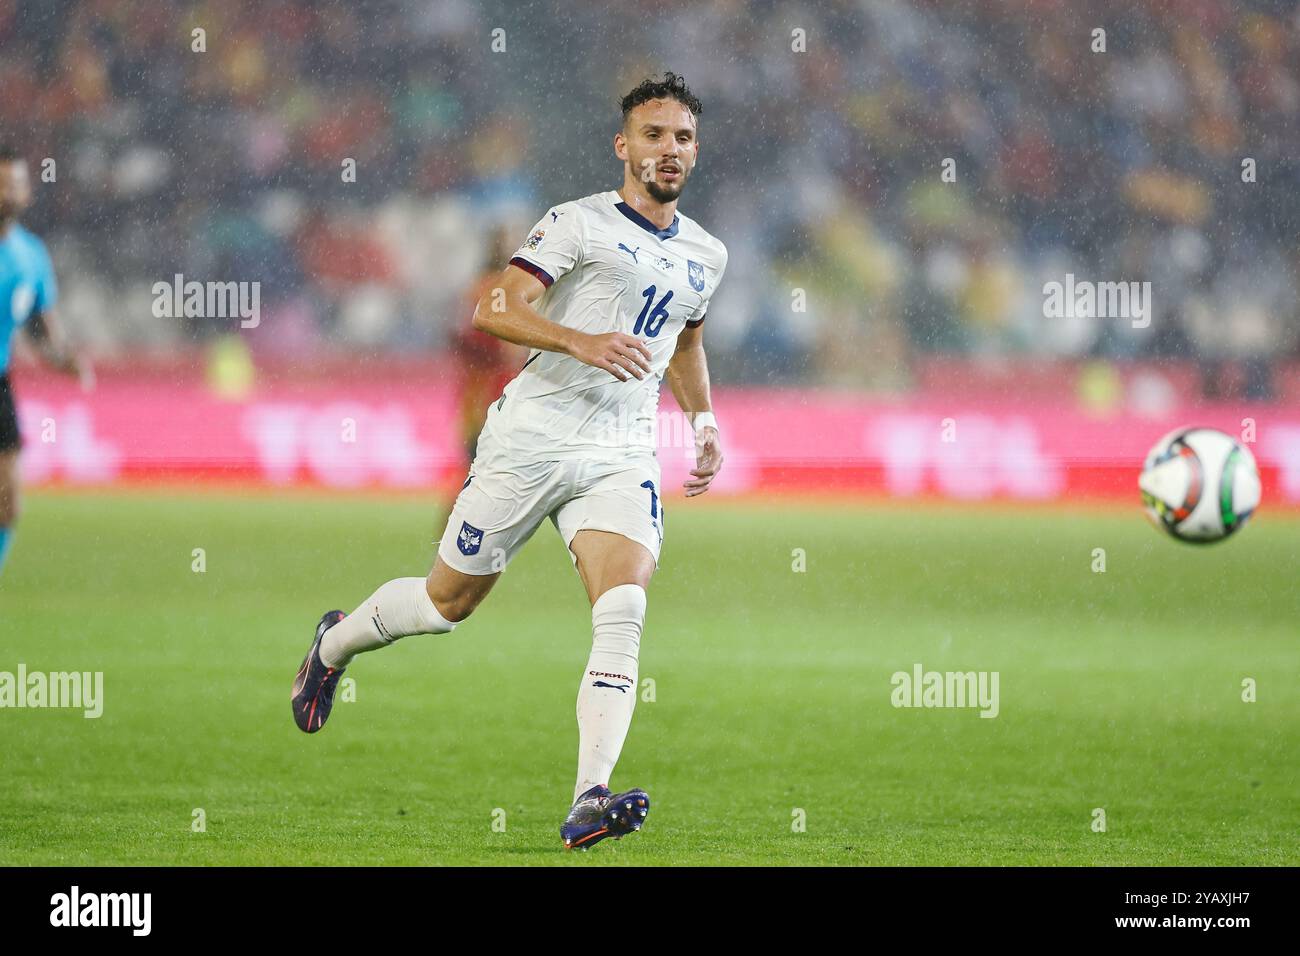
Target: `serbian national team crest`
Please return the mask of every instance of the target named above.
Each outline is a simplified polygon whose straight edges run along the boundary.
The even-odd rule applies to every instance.
[[[469,556],[478,553],[482,543],[483,531],[463,521],[458,537],[458,547],[462,554]]]
[[[687,259],[688,271],[688,278],[691,288],[698,292],[703,292],[705,285],[705,277],[703,265],[692,260]]]

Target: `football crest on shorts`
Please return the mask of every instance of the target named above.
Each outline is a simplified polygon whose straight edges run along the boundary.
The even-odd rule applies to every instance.
[[[687,259],[688,271],[688,280],[691,288],[698,292],[703,292],[705,285],[705,277],[703,264]]]
[[[458,537],[458,547],[462,554],[470,556],[478,553],[482,543],[483,531],[463,521]]]

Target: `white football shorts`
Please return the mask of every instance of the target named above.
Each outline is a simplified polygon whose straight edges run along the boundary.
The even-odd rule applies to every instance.
[[[618,533],[645,546],[658,564],[664,528],[658,459],[651,454],[634,454],[621,461],[590,461],[582,459],[534,462],[516,462],[493,443],[481,441],[467,480],[455,502],[437,552],[451,568],[474,576],[500,572],[531,537],[543,519],[549,517],[568,548],[578,531],[588,529]]]

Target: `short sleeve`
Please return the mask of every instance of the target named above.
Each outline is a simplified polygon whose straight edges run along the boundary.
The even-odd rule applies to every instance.
[[[712,296],[721,282],[726,269],[728,257],[724,247],[722,263],[717,272],[717,276],[714,281],[708,297],[701,304],[696,314],[686,321],[685,326],[689,328],[696,328],[704,322]]]
[[[582,261],[585,229],[580,210],[572,202],[553,208],[533,227],[525,241],[512,257],[510,263],[532,274],[548,288],[558,279],[569,273]]]

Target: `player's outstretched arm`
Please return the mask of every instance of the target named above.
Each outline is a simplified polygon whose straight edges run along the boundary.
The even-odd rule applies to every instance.
[[[546,319],[531,306],[545,291],[546,287],[534,275],[514,266],[508,266],[502,273],[498,282],[488,289],[478,301],[473,318],[474,327],[504,340],[530,348],[567,354],[586,364],[603,369],[622,382],[630,376],[641,379],[650,372],[651,355],[645,344],[635,336],[619,332],[590,335]]]
[[[695,428],[697,465],[683,486],[688,497],[704,493],[722,466],[723,459],[718,428],[712,424],[697,425],[697,417],[707,412],[712,420],[709,376],[703,342],[703,325],[685,328],[678,336],[676,349],[667,369],[667,375],[674,397]]]
[[[88,390],[94,386],[94,374],[92,365],[86,358],[71,349],[60,322],[52,309],[45,309],[33,314],[26,326],[28,335],[38,351],[43,361],[53,369],[78,378],[83,388]]]

